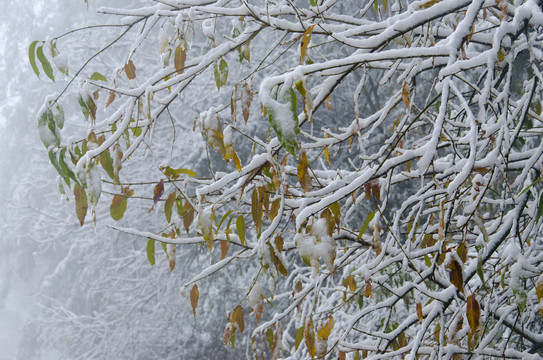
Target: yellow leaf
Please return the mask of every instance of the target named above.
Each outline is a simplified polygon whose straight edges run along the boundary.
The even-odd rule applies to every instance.
[[[302,37],[300,48],[300,64],[304,64],[306,55],[307,53],[308,45],[309,45],[313,29],[314,29],[315,25],[311,25],[311,26],[307,28]]]
[[[480,306],[476,298],[476,294],[475,293],[468,296],[467,301],[466,313],[469,325],[471,329],[472,333],[476,333],[480,325]]]
[[[118,195],[114,195],[112,202],[110,206],[110,214],[113,220],[117,221],[121,219],[123,216],[127,206],[127,200],[126,196],[120,195],[116,194]]]
[[[541,274],[536,282],[536,292],[538,299],[540,307],[540,313],[543,317],[543,273],[542,276]]]
[[[239,304],[235,309],[233,313],[232,317],[230,321],[233,323],[234,322],[236,323],[241,333],[244,331],[244,315],[243,308]]]
[[[325,98],[325,103],[328,111],[330,110],[331,106],[331,94],[329,95]]]
[[[77,216],[81,226],[83,226],[86,215],[88,208],[87,196],[85,190],[82,186],[77,183],[75,183],[73,191],[75,199],[76,211]]]
[[[240,239],[241,245],[244,246],[245,242],[245,221],[243,216],[241,215],[237,217],[236,224],[236,228],[238,235]]]
[[[184,71],[185,62],[186,58],[186,51],[179,46],[178,46],[175,51],[174,56],[174,62],[175,70],[176,70],[178,74],[182,74]]]
[[[187,233],[189,233],[190,227],[194,219],[194,210],[193,208],[187,200],[184,205],[183,218],[184,227],[185,227]]]
[[[128,63],[125,64],[124,69],[126,74],[128,78],[129,79],[131,80],[136,78],[136,68],[132,60],[129,60]]]
[[[438,3],[442,0],[429,0],[431,1],[427,1],[427,2],[420,5],[419,4],[419,8],[424,9],[425,9],[429,8],[437,3]]]
[[[441,327],[439,323],[435,325],[434,332],[434,337],[438,344],[440,343],[440,333]]]
[[[297,176],[301,186],[305,193],[311,191],[312,187],[311,181],[311,177],[309,173],[309,167],[307,158],[305,150],[301,150],[300,153],[298,165],[297,170]]]
[[[326,160],[328,168],[330,165],[330,159],[329,150],[329,146],[326,146],[324,149],[325,160]],[[329,137],[328,134],[325,134],[324,137],[325,139]]]
[[[450,274],[450,280],[452,284],[456,287],[463,293],[464,293],[463,282],[463,275],[462,266],[456,259],[452,259],[452,261],[446,266],[450,271],[449,276]]]
[[[462,241],[459,246],[458,246],[456,251],[458,255],[464,264],[467,261],[468,251],[465,241]]]
[[[196,320],[196,309],[198,304],[199,294],[197,284],[194,284],[191,290],[190,296],[190,300],[194,316],[195,322]]]
[[[319,330],[318,335],[318,339],[324,339],[324,340],[328,339],[330,335],[334,325],[334,320],[332,316],[333,315],[329,315],[327,323]]]
[[[370,280],[366,280],[365,283],[364,296],[367,297],[371,297],[372,293],[372,287],[371,282]]]
[[[270,214],[270,219],[272,222],[277,215],[279,210],[281,201],[280,198],[276,198],[272,203],[271,205]]]
[[[423,320],[422,304],[419,302],[417,302],[416,305],[416,312],[420,323],[422,324]]]

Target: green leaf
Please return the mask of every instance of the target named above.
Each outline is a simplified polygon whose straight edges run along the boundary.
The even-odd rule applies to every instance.
[[[45,147],[48,148],[52,145],[58,147],[60,143],[60,141],[57,135],[56,126],[53,114],[50,108],[48,108],[39,115],[38,122],[38,132],[41,140]]]
[[[483,285],[484,289],[488,292],[488,289],[487,289],[484,277],[484,274],[482,266],[482,259],[480,255],[479,254],[478,259],[477,267],[476,271]]]
[[[295,344],[295,349],[297,350],[300,344],[304,337],[304,330],[305,326],[301,326],[303,327],[298,328],[296,333]]]
[[[217,233],[219,232],[221,227],[223,223],[226,219],[233,211],[234,210],[230,210],[224,214],[221,219],[218,225],[217,229]]]
[[[537,213],[535,222],[537,223],[543,214],[543,191],[542,191],[540,196]]]
[[[266,109],[269,115],[269,120],[272,127],[276,134],[281,145],[290,153],[294,156],[296,156],[296,150],[298,149],[298,145],[296,141],[296,135],[300,132],[297,113],[297,103],[296,94],[293,89],[289,89],[285,95],[285,99],[290,106],[292,121],[290,128],[285,128],[285,119],[278,119],[273,109],[268,107]]]
[[[80,95],[77,100],[80,106],[85,117],[85,120],[89,120],[88,119],[90,112],[90,111],[85,101],[84,101],[82,96]]]
[[[91,75],[90,80],[98,81],[102,81],[106,82],[108,81],[106,77],[100,73],[99,72],[95,72]]]
[[[242,215],[239,215],[236,221],[236,229],[241,243],[243,247],[245,243],[245,221]]]
[[[36,63],[35,56],[35,50],[36,46],[39,41],[35,40],[37,41],[34,41],[30,44],[28,52],[29,57],[29,61],[32,68],[35,73],[38,77],[39,79],[39,70]]]
[[[80,185],[77,182],[74,186],[73,193],[74,193],[76,209],[76,213],[81,226],[83,226],[86,215],[88,209],[88,205],[87,196],[84,188]]]
[[[541,178],[536,179],[536,180],[521,191],[517,196],[518,197],[519,197],[528,191],[531,187],[535,185],[543,179],[543,178],[539,177]]]
[[[310,0],[311,7],[312,6],[317,6],[317,0]]]
[[[68,177],[65,172],[61,168],[56,156],[54,149],[50,149],[48,153],[50,162],[54,167],[62,178],[64,179],[68,186],[70,186],[70,182]]]
[[[53,81],[55,81],[53,74],[53,70],[50,63],[45,56],[43,50],[43,45],[40,45],[37,49],[37,56],[42,65],[42,67],[46,75]]]
[[[78,182],[78,180],[75,175],[65,162],[65,154],[67,150],[66,148],[62,148],[59,154],[59,164],[64,173],[65,174],[76,182]],[[69,181],[67,181],[68,186],[70,186]]]
[[[114,197],[110,206],[110,214],[112,218],[116,221],[120,220],[123,216],[127,206],[127,197],[122,195],[114,195]]]
[[[226,84],[228,76],[228,66],[227,62],[223,59],[221,59],[217,65],[217,62],[214,63],[214,76],[217,88],[220,92],[220,88]]]
[[[172,210],[173,205],[177,195],[176,191],[173,191],[168,197],[164,205],[164,210],[166,219],[169,224],[171,222]]]
[[[115,179],[115,173],[113,163],[113,159],[112,159],[108,148],[105,151],[100,154],[100,163],[103,168],[111,179]]]
[[[155,264],[155,240],[150,238],[147,243],[146,251],[147,253],[147,257],[149,262],[153,267]]]
[[[57,107],[57,112],[54,116],[54,120],[58,128],[61,129],[63,128],[65,116],[63,109],[60,105],[61,104],[57,104],[56,109]]]
[[[373,219],[377,211],[376,209],[369,214],[361,228],[359,234],[357,238],[357,240],[359,240],[363,237],[362,236],[366,230],[369,225],[369,224]]]

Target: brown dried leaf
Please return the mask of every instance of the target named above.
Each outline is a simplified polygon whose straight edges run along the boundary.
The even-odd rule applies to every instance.
[[[410,107],[410,91],[409,86],[407,82],[404,82],[403,86],[402,87],[402,99],[404,103],[409,110]]]
[[[463,282],[463,273],[462,266],[456,259],[452,259],[452,261],[445,267],[450,270],[450,280],[452,284],[456,287],[463,293],[464,293]]]
[[[228,250],[228,242],[226,241],[221,240],[220,242],[220,246],[221,254],[220,259],[222,260],[226,257]]]
[[[194,284],[191,290],[190,297],[191,306],[192,308],[195,321],[196,321],[196,310],[198,303],[199,295],[199,291],[197,285],[198,284]]]
[[[124,69],[126,74],[128,78],[129,79],[131,80],[136,78],[136,68],[132,60],[129,60],[128,63],[125,64]]]
[[[311,357],[315,356],[316,351],[315,342],[315,336],[313,328],[313,324],[312,317],[310,317],[308,321],[306,323],[304,327],[304,337],[306,346],[308,350],[308,352]]]
[[[245,122],[246,124],[248,120],[250,115],[250,109],[251,103],[253,99],[253,91],[246,81],[241,90],[241,100],[242,114]]]
[[[370,280],[366,280],[365,283],[364,296],[367,297],[371,297],[372,293],[372,287],[371,282]]]
[[[109,94],[106,102],[105,107],[106,108],[115,100],[116,96],[115,92],[113,91],[109,91]]]

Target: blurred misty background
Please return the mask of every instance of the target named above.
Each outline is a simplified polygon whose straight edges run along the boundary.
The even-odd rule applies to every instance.
[[[0,182],[1,200],[0,204],[1,218],[0,252],[2,259],[0,263],[0,359],[16,359],[19,345],[23,345],[23,336],[31,334],[25,328],[27,323],[43,311],[38,305],[38,295],[47,279],[53,272],[58,264],[58,260],[65,255],[67,242],[80,232],[93,233],[94,229],[78,229],[68,206],[62,203],[56,186],[54,169],[48,165],[48,159],[36,131],[36,115],[46,95],[51,92],[52,83],[38,80],[28,63],[28,48],[31,41],[62,33],[73,27],[91,24],[96,16],[91,6],[88,12],[84,1],[62,0],[53,1],[37,0],[3,0],[0,9],[0,77],[2,90],[0,100],[0,159],[1,165]],[[27,339],[25,346],[32,346],[38,339]],[[38,357],[48,358],[47,351]]]
[[[97,212],[98,224],[95,228],[90,218],[84,227],[80,227],[75,214],[73,203],[61,198],[56,180],[57,175],[38,136],[37,127],[37,114],[47,95],[62,90],[67,82],[60,79],[54,84],[43,75],[38,80],[28,62],[28,47],[33,40],[47,40],[71,30],[107,21],[97,15],[95,8],[112,2],[96,0],[79,0],[2,0],[0,7],[0,78],[0,165],[0,220],[0,359],[81,359],[100,358],[123,359],[179,359],[181,354],[191,354],[185,358],[236,359],[249,349],[228,350],[221,344],[226,310],[233,306],[226,301],[216,304],[203,298],[198,309],[205,315],[195,325],[190,307],[179,293],[187,273],[201,261],[198,252],[185,254],[187,261],[177,265],[176,272],[170,273],[163,258],[152,269],[145,255],[145,240],[121,234],[108,228],[109,206],[104,206]],[[59,46],[60,53],[68,48],[71,57],[67,59],[72,75],[87,55],[105,43],[95,32],[86,37],[84,32]],[[237,288],[231,282],[218,278],[217,285],[207,291],[210,300]],[[136,203],[125,215],[128,223],[141,210]],[[135,6],[141,1],[134,1],[129,4]],[[152,223],[153,213],[146,222]]]

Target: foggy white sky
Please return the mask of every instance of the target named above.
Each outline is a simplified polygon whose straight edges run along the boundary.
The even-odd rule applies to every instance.
[[[32,223],[38,213],[48,213],[51,209],[45,208],[50,194],[57,192],[53,170],[47,164],[47,155],[38,138],[36,128],[37,120],[36,115],[46,94],[51,93],[51,82],[37,80],[28,63],[28,46],[32,40],[43,40],[47,36],[57,35],[75,26],[84,26],[95,16],[92,7],[97,4],[91,0],[91,9],[87,12],[84,0],[2,0],[0,7],[0,84],[0,170],[0,224],[1,228],[0,245],[0,346],[0,359],[15,359],[21,334],[21,325],[39,309],[35,305],[33,296],[39,285],[32,278],[32,266],[25,266],[25,262],[32,265],[40,254],[32,253],[34,239],[26,232],[35,225],[37,230],[40,225]],[[43,354],[44,359],[55,354]],[[15,210],[19,214],[14,218]]]

